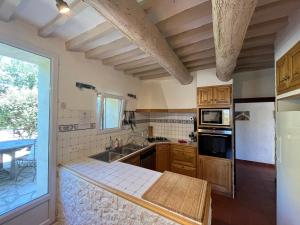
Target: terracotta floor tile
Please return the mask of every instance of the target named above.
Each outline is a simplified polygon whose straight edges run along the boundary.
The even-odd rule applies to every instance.
[[[236,170],[237,174],[236,198],[232,199],[216,194],[212,194],[212,225],[276,225],[276,199],[275,176],[275,169],[263,167],[243,162],[238,161]]]

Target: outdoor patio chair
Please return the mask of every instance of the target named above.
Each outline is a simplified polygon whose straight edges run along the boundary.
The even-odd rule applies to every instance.
[[[36,146],[37,138],[36,140],[35,138],[34,143],[30,148],[30,152],[28,155],[21,157],[17,159],[16,160],[16,167],[17,171],[16,175],[15,180],[18,181],[18,177],[22,174],[25,169],[29,168],[33,168],[33,181],[35,180],[36,176],[36,152],[37,144]]]

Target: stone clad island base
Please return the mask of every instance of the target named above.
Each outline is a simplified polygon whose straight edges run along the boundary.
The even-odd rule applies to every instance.
[[[82,162],[61,166],[59,168],[59,173],[57,193],[57,221],[56,225],[86,225],[93,224],[97,225],[104,224],[134,224],[138,225],[143,224],[171,225],[180,224],[188,224],[211,225],[211,198],[206,202],[204,211],[203,220],[200,222],[187,217],[157,205],[144,200],[141,197],[143,193],[131,194],[117,187],[112,187],[107,180],[102,182],[92,177],[88,173],[89,169],[84,169],[85,165],[93,164],[98,166],[101,172],[101,167],[106,166],[120,168],[124,166],[131,167],[132,171],[140,170],[136,172],[145,172],[158,174],[156,172],[118,162],[105,165],[104,163],[89,159]],[[154,183],[159,177],[156,176],[152,183]],[[80,170],[75,169],[79,163]],[[150,187],[146,186],[147,189],[142,192],[147,191]]]

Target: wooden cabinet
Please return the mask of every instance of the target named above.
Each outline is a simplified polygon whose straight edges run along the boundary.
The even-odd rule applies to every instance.
[[[184,166],[179,164],[173,164],[175,163],[171,164],[171,171],[177,173],[193,177],[196,177],[196,172],[197,172],[195,167]]]
[[[221,85],[219,86],[201,87],[197,88],[197,103],[199,107],[207,106],[212,107],[221,106],[230,106],[231,104],[231,97],[232,89],[231,85]]]
[[[205,87],[203,88],[197,88],[197,102],[198,106],[208,105],[212,105],[213,103],[213,88],[211,87]]]
[[[277,93],[280,94],[300,88],[300,42],[299,42],[290,50],[276,62],[276,75],[277,89]]]
[[[213,157],[205,156],[199,156],[198,161],[198,178],[206,180],[212,185],[213,190],[229,194],[231,194],[232,190],[232,164],[231,160],[227,159]]]
[[[176,144],[171,144],[170,147],[170,159],[171,171],[177,173],[194,177],[196,177],[197,169],[196,171],[197,165],[197,150],[195,147]]]
[[[170,148],[169,144],[157,144],[156,147],[156,170],[160,172],[169,171],[170,171]]]
[[[136,154],[132,156],[122,161],[122,162],[133,165],[138,166],[142,165],[140,163],[140,154]]]

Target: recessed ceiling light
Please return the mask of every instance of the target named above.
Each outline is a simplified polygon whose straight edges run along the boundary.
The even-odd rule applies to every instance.
[[[69,12],[70,10],[70,9],[67,3],[63,0],[56,0],[56,5],[58,9],[61,14],[65,14]]]

